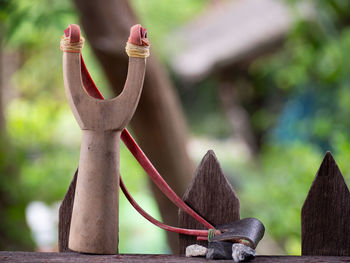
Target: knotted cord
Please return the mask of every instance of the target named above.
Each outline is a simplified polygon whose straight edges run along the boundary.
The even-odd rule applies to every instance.
[[[81,36],[79,42],[71,42],[69,36],[62,36],[61,38],[60,45],[60,49],[65,52],[76,53],[80,53],[84,45],[85,39]],[[126,45],[125,50],[129,57],[144,58],[146,58],[150,56],[149,46],[140,46],[127,42]]]
[[[149,46],[143,46],[135,45],[127,41],[125,49],[129,57],[144,58],[145,58],[149,57],[150,53],[149,50]]]
[[[61,37],[60,45],[60,49],[64,52],[76,53],[80,53],[84,45],[85,39],[82,37],[81,36],[79,42],[72,42],[70,41],[70,37],[64,36]]]

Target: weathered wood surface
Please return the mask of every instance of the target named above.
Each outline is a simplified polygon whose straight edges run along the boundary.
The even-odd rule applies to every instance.
[[[69,251],[68,245],[70,228],[72,212],[74,200],[77,177],[78,171],[77,169],[76,171],[71,182],[64,198],[60,206],[59,210],[58,233],[58,244],[59,252],[65,252]]]
[[[163,262],[171,263],[184,262],[219,262],[216,260],[207,260],[204,258],[187,258],[183,256],[165,255],[133,255],[129,254],[127,255],[123,254],[119,255],[91,255],[75,253],[51,253],[29,252],[16,252],[0,251],[0,262],[23,263],[98,263],[106,262],[115,263],[125,263],[132,262],[137,263],[150,262],[154,263]],[[262,263],[269,262],[273,263],[282,262],[310,263],[335,262],[350,262],[350,257],[332,257],[326,256],[322,257],[300,256],[259,256],[250,262],[257,263]],[[227,262],[233,262],[232,260]]]
[[[350,193],[342,175],[337,165],[330,152],[327,152],[314,180],[302,209],[301,219],[302,241],[302,255],[316,255],[339,256],[350,256]]]
[[[203,158],[190,185],[184,195],[183,200],[193,209],[210,223],[215,226],[232,222],[240,219],[240,207],[239,200],[234,190],[226,177],[223,173],[219,163],[213,151],[209,150]],[[193,229],[204,229],[206,228],[196,221],[186,213],[180,210],[179,213],[179,227]],[[199,244],[207,247],[207,241],[197,241],[195,236],[179,235],[179,250],[180,254],[184,254],[186,246],[193,244]]]

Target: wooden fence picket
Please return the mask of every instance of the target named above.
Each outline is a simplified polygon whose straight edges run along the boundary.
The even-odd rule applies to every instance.
[[[196,171],[195,175],[184,195],[183,200],[193,209],[210,223],[215,226],[235,221],[240,219],[240,205],[239,200],[234,190],[226,177],[223,173],[219,163],[213,151],[208,151],[202,160]],[[193,229],[206,229],[186,213],[180,210],[179,213],[179,227]],[[179,250],[180,254],[184,254],[187,246],[193,244],[207,245],[207,241],[197,241],[195,236],[179,235]]]
[[[312,184],[302,209],[301,218],[302,244],[302,255],[327,256],[350,256],[350,193],[342,175],[337,165],[330,152],[327,152]]]
[[[59,211],[58,234],[58,244],[59,252],[68,252],[70,251],[68,247],[69,235],[71,220],[74,200],[77,177],[78,171],[77,169],[67,191],[65,196],[60,206]]]

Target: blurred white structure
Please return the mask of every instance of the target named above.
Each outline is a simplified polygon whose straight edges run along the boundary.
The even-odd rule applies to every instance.
[[[304,2],[292,12],[286,1],[276,0],[238,0],[234,1],[226,1],[216,5],[211,8],[205,13],[173,34],[170,34],[171,38],[167,42],[170,50],[171,65],[175,72],[183,78],[190,80],[194,80],[202,78],[213,70],[217,70],[217,67],[224,67],[229,64],[230,65],[253,59],[269,50],[273,47],[281,44],[284,37],[292,26],[294,21],[300,17],[305,18],[312,17],[313,9],[310,5]]]
[[[38,201],[34,201],[29,204],[26,209],[26,216],[27,222],[32,232],[33,238],[37,245],[39,251],[52,251],[57,250],[57,229],[58,207],[58,203],[51,206],[49,206],[42,202]]]

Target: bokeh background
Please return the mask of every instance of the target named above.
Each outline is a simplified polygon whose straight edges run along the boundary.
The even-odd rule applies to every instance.
[[[266,225],[266,234],[258,251],[262,254],[287,254],[300,255],[300,212],[309,188],[326,151],[332,152],[347,182],[350,177],[350,77],[350,2],[345,0],[284,1],[280,0],[175,0],[89,1],[82,9],[82,1],[56,0],[0,0],[0,7],[0,212],[0,250],[15,250],[57,251],[57,211],[79,161],[80,130],[70,110],[64,94],[60,45],[60,37],[68,24],[94,19],[94,11],[104,5],[114,23],[126,24],[133,19],[148,29],[148,36],[152,44],[152,55],[158,67],[151,67],[148,77],[154,74],[163,79],[154,86],[159,90],[165,85],[177,103],[169,109],[186,121],[175,129],[186,139],[182,146],[191,162],[189,173],[181,174],[187,186],[194,170],[208,149],[213,150],[241,200],[241,217],[258,217]],[[120,253],[169,253],[177,245],[162,231],[153,226],[135,212],[120,194]],[[129,189],[141,205],[158,219],[167,221],[167,211],[157,199],[145,174],[127,150],[121,147],[121,172]],[[82,27],[83,35],[87,35],[83,56],[95,82],[107,98],[116,95],[98,50],[94,34],[102,24],[96,19],[93,23],[83,22]],[[151,141],[143,142],[142,132],[152,137],[151,130],[136,119],[130,131],[139,130],[137,138],[157,164],[177,161],[176,155],[169,154],[172,158],[157,160],[155,152],[162,151],[162,145]],[[186,188],[167,176],[169,170],[161,172],[181,196]],[[152,112],[157,112],[157,107],[150,102],[142,106]],[[123,61],[115,58],[115,65],[127,66],[126,54]],[[111,41],[122,51],[124,44]],[[173,140],[170,133],[166,140]]]

